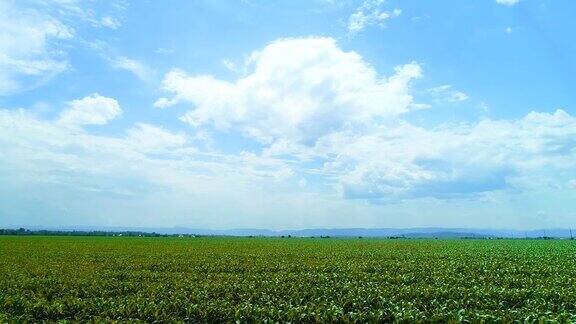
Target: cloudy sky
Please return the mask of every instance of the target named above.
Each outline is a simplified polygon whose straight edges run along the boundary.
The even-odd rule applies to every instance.
[[[328,227],[396,227],[429,226],[503,228],[576,227],[576,82],[575,1],[542,0],[426,1],[374,0],[240,1],[0,0],[0,226],[69,226],[76,225],[286,229]]]

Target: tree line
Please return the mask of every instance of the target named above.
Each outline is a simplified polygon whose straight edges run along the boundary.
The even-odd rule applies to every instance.
[[[128,231],[90,231],[74,230],[70,231],[60,230],[31,230],[23,228],[16,229],[0,229],[0,235],[35,236],[33,235],[40,236],[116,236],[139,237],[197,237],[200,235],[188,234],[163,234],[152,232]]]

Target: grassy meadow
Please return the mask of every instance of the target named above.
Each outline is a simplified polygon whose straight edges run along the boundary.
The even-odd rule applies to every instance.
[[[258,322],[266,320],[273,322],[413,322],[417,321],[438,322],[510,322],[514,321],[541,322],[549,321],[576,322],[576,241],[562,240],[416,240],[261,238],[170,238],[0,236],[0,322],[10,321],[105,320],[220,322]]]

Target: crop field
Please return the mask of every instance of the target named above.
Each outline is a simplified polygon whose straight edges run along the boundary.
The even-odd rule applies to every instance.
[[[100,321],[104,320],[220,322],[327,322],[412,322],[416,321],[449,322],[511,322],[516,320],[531,322],[576,322],[576,242],[567,240],[389,240],[363,239],[241,238],[41,237],[0,236],[0,321],[85,320]]]

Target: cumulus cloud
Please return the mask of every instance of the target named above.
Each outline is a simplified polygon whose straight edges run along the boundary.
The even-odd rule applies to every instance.
[[[404,118],[410,111],[419,108],[412,95],[411,82],[422,75],[421,67],[415,63],[398,66],[392,76],[382,77],[356,53],[342,51],[331,38],[280,39],[251,55],[251,72],[234,82],[220,80],[210,75],[190,75],[180,70],[173,70],[164,77],[163,88],[173,96],[159,99],[155,106],[165,108],[180,103],[190,103],[194,107],[181,118],[194,127],[236,132],[260,142],[263,147],[262,156],[294,158],[295,173],[313,173],[337,188],[345,199],[368,199],[377,203],[427,197],[444,198],[469,198],[496,191],[516,190],[537,178],[548,177],[553,170],[567,170],[576,167],[576,124],[575,119],[562,109],[552,113],[533,112],[518,120],[498,120],[484,119],[475,123],[447,124],[429,129],[413,125]],[[456,102],[465,100],[469,97],[448,84],[424,91],[438,102]],[[318,167],[309,169],[310,162]]]
[[[344,201],[336,201],[328,204],[316,195],[306,194],[293,176],[290,164],[285,161],[252,153],[226,154],[196,149],[181,133],[160,126],[140,123],[128,128],[125,134],[110,135],[92,134],[90,129],[74,128],[35,115],[29,110],[0,109],[0,189],[2,222],[8,226],[12,224],[32,224],[37,221],[58,225],[81,225],[92,224],[156,226],[199,226],[209,228],[247,226],[299,226],[315,224],[314,216],[334,218],[333,210],[343,210]]]
[[[47,199],[44,213],[62,213],[61,208],[74,206],[74,202],[69,200],[84,191],[89,199],[97,200],[103,196],[122,197],[138,196],[143,200],[147,192],[154,190],[158,192],[157,186],[165,186],[169,183],[173,184],[179,177],[167,171],[177,168],[170,158],[161,158],[157,156],[168,148],[175,150],[182,141],[177,139],[178,135],[162,130],[151,125],[138,125],[129,131],[125,137],[116,137],[90,134],[81,128],[72,128],[58,121],[43,120],[25,110],[8,110],[0,109],[0,154],[3,158],[0,164],[0,178],[9,189],[12,184],[25,185],[34,188],[47,188],[58,195],[64,192],[67,199],[54,206],[50,200],[50,194],[44,193],[39,199]],[[93,210],[88,217],[96,215],[99,211]],[[81,208],[77,207],[74,211],[81,214]],[[183,178],[183,172],[175,171]],[[34,194],[32,190],[27,190],[27,194]],[[151,133],[157,137],[152,139]],[[107,202],[113,204],[114,200]]]
[[[73,100],[67,103],[68,108],[62,112],[58,121],[60,124],[73,126],[90,125],[104,125],[118,116],[122,113],[120,106],[116,100],[112,98],[102,96],[97,93],[95,93],[80,99]]]
[[[381,76],[355,52],[346,52],[340,49],[332,38],[307,38],[303,39],[282,39],[272,43],[251,55],[252,72],[235,82],[220,80],[208,75],[190,75],[180,70],[175,70],[165,75],[162,89],[173,94],[171,98],[161,98],[155,103],[156,107],[165,108],[180,102],[191,102],[195,107],[183,116],[182,120],[194,126],[212,125],[218,129],[231,129],[238,130],[247,136],[269,143],[282,139],[293,142],[310,144],[328,133],[370,123],[376,119],[390,119],[409,111],[414,100],[409,90],[411,81],[421,76],[421,68],[416,62],[397,67],[391,77]]]
[[[482,194],[503,190],[513,191],[532,190],[531,183],[537,183],[545,179],[562,183],[562,176],[556,175],[576,167],[576,144],[573,139],[576,134],[576,119],[561,109],[552,114],[534,112],[517,121],[485,119],[477,123],[467,124],[445,125],[432,129],[417,127],[404,122],[398,125],[377,128],[365,133],[343,133],[324,138],[314,150],[316,155],[324,158],[323,172],[339,179],[340,190],[344,198],[365,199],[376,202],[390,202],[408,199],[430,197],[442,199],[478,197]]]
[[[95,174],[109,178],[111,182],[129,179],[132,183],[146,181],[167,190],[198,194],[212,189],[214,197],[287,183],[293,182],[294,188],[284,190],[315,190],[320,186],[340,192],[344,200],[362,199],[377,203],[396,202],[425,198],[450,199],[469,199],[505,191],[521,191],[546,181],[558,183],[563,189],[573,176],[570,171],[576,169],[576,118],[563,110],[552,112],[532,112],[516,120],[483,119],[476,122],[445,124],[430,129],[409,123],[410,112],[418,106],[413,94],[413,81],[423,75],[418,63],[399,65],[389,77],[381,75],[357,53],[344,51],[330,38],[280,39],[251,54],[247,74],[233,81],[222,80],[210,75],[194,75],[175,69],[164,76],[163,89],[169,95],[156,101],[156,107],[167,108],[180,103],[192,107],[181,118],[198,132],[229,132],[246,136],[251,145],[236,154],[224,154],[215,150],[195,148],[186,134],[146,123],[137,123],[121,137],[91,135],[82,125],[104,125],[122,113],[117,100],[96,94],[69,102],[57,121],[47,121],[24,112],[0,110],[0,167],[10,170],[19,170],[20,175],[108,191],[108,186],[90,177]],[[444,100],[451,97],[453,86],[445,85],[428,93]],[[333,204],[332,191],[327,199]]]
[[[290,166],[284,161],[247,152],[237,155],[228,155],[210,151],[201,151],[192,145],[184,133],[172,131],[157,125],[138,123],[126,130],[125,135],[114,136],[106,135],[94,135],[84,128],[70,127],[71,124],[103,124],[119,113],[116,102],[112,99],[95,95],[70,102],[59,120],[48,120],[40,118],[28,110],[14,110],[0,109],[0,179],[9,174],[12,180],[28,183],[46,183],[74,189],[91,187],[110,194],[118,192],[142,195],[151,190],[215,195],[219,197],[225,192],[243,191],[247,188],[254,191],[254,185],[266,179],[276,180],[289,178],[292,174]]]
[[[369,26],[375,25],[381,27],[385,27],[385,22],[391,18],[400,16],[402,12],[401,9],[395,9],[391,11],[387,11],[383,10],[384,0],[365,0],[349,18],[348,27],[349,32],[354,33],[358,32]]]
[[[186,224],[205,227],[231,226],[244,226],[259,219],[269,219],[269,215],[279,216],[283,206],[296,197],[299,203],[310,197],[298,193],[282,194],[290,184],[291,168],[285,161],[248,154],[229,155],[212,152],[201,152],[191,145],[182,134],[154,125],[140,123],[129,128],[124,135],[94,135],[87,129],[70,127],[57,121],[40,118],[28,110],[12,110],[0,109],[0,181],[2,222],[6,225],[32,223],[38,220],[56,225],[105,224],[168,226]],[[282,218],[290,225],[293,209]],[[318,216],[307,208],[301,211]],[[319,206],[311,202],[307,202],[312,206]],[[277,222],[270,219],[269,224]]]
[[[326,172],[340,174],[340,183],[344,196],[350,198],[393,200],[420,197],[466,197],[480,193],[511,188],[516,178],[547,174],[553,170],[567,170],[576,167],[576,142],[572,139],[576,134],[576,119],[561,109],[552,114],[533,112],[516,121],[487,119],[474,124],[447,125],[429,130],[404,123],[393,128],[381,128],[368,134],[337,134],[323,143],[324,155],[336,154],[337,158],[324,164]]]

